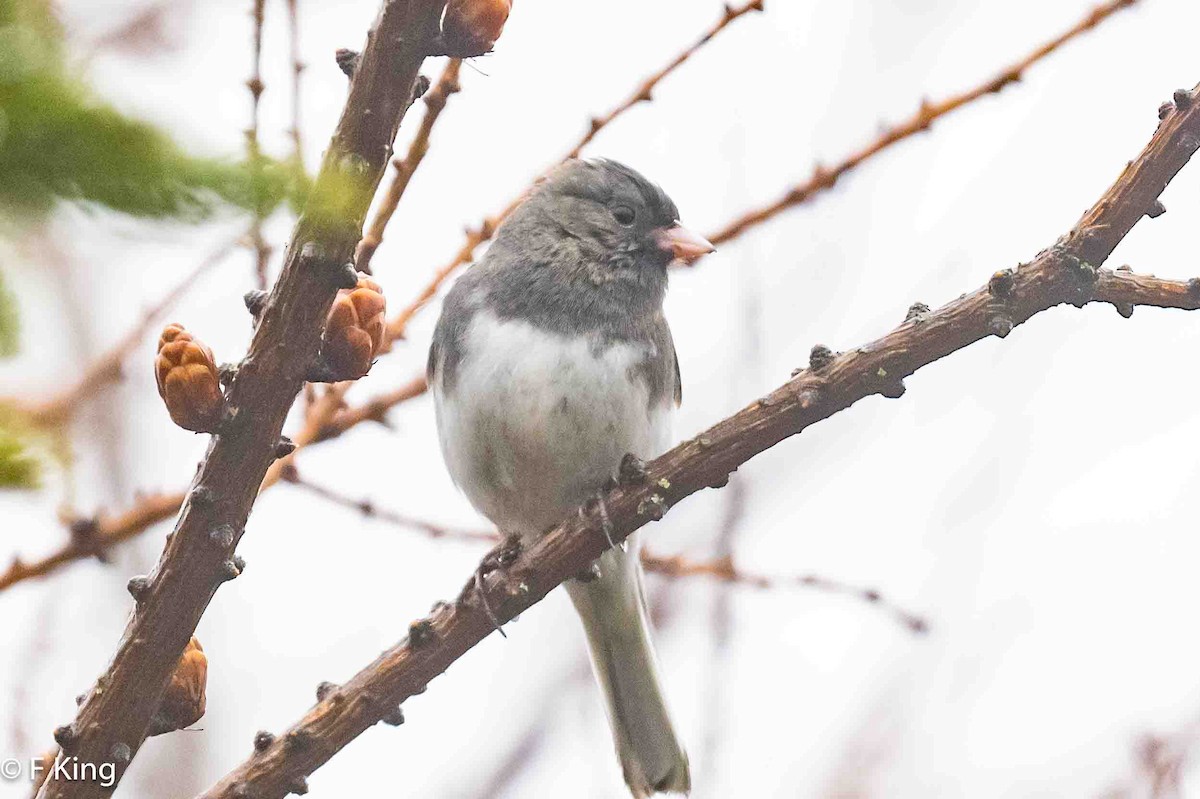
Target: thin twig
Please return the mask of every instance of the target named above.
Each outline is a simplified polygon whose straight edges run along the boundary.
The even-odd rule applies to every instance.
[[[748,212],[706,236],[716,245],[726,243],[751,228],[794,206],[807,202],[822,191],[833,187],[839,177],[896,143],[930,127],[936,119],[988,94],[999,92],[1005,85],[1019,80],[1025,70],[1072,39],[1093,28],[1117,10],[1134,4],[1139,0],[1111,0],[1089,12],[1080,22],[979,86],[937,103],[922,101],[917,112],[909,120],[883,131],[867,146],[851,154],[832,168],[817,166],[808,181],[790,189],[783,197],[762,208]],[[500,223],[524,198],[527,188],[498,213],[483,219],[476,227],[468,227],[460,249],[439,268],[413,301],[390,320],[388,330],[390,340],[402,338],[410,320],[435,297],[442,284],[460,267],[471,262],[475,251],[481,244],[491,239]],[[577,156],[596,134],[622,113],[643,100],[649,100],[656,84],[734,19],[752,10],[762,10],[760,1],[732,9],[727,7],[723,19],[690,48],[640,86],[630,97],[607,114],[593,119],[588,132],[559,162]]]
[[[426,109],[420,125],[404,156],[393,159],[394,174],[381,202],[356,250],[356,265],[359,270],[371,274],[370,262],[382,242],[385,230],[412,178],[428,151],[431,133],[447,103],[450,96],[460,91],[459,79],[461,59],[453,58],[448,60],[437,82],[426,93],[423,99]]]
[[[220,245],[203,259],[158,301],[146,310],[132,329],[99,357],[89,364],[75,383],[58,394],[43,401],[31,403],[13,398],[0,399],[0,405],[14,408],[39,426],[52,427],[60,425],[69,419],[82,402],[94,396],[99,389],[122,378],[122,363],[171,307],[204,275],[227,258],[243,237],[239,236]]]
[[[736,20],[750,12],[763,10],[764,0],[752,0],[736,7],[726,5],[720,19],[704,32],[702,36],[669,61],[666,65],[638,84],[631,94],[607,112],[591,118],[585,131],[566,153],[539,174],[539,179],[560,163],[575,157],[605,128],[630,109],[642,102],[649,102],[657,85],[688,60],[700,49]],[[520,191],[501,211],[480,221],[479,225],[466,228],[464,242],[451,259],[437,270],[431,279],[414,300],[389,321],[388,338],[392,341],[402,338],[411,318],[435,297],[442,283],[461,266],[471,262],[475,249],[491,238],[500,222],[518,206],[537,179]]]
[[[438,524],[380,507],[370,499],[355,499],[340,493],[335,490],[304,478],[293,468],[284,471],[281,479],[289,484],[294,485],[326,501],[357,512],[368,518],[376,519],[392,525],[422,533],[431,538],[438,539],[449,539],[476,542],[496,543],[499,539],[498,534],[493,531],[458,528]]]
[[[138,497],[130,507],[115,516],[101,513],[90,516],[67,512],[62,515],[63,524],[73,530],[87,530],[86,545],[75,535],[53,552],[37,560],[26,562],[17,557],[0,577],[0,593],[25,580],[44,577],[75,561],[102,556],[112,547],[132,539],[157,524],[176,516],[187,496],[187,492],[149,494]],[[423,394],[427,389],[425,377],[421,375],[391,391],[385,392],[353,408],[342,409],[341,402],[347,384],[336,384],[312,405],[308,422],[294,438],[295,452],[271,465],[259,491],[264,491],[274,485],[294,462],[297,454],[309,445],[335,438],[359,423],[370,420],[382,422],[387,411],[403,402]]]
[[[339,436],[351,428],[365,421],[384,423],[388,412],[398,405],[420,396],[428,390],[428,385],[425,375],[421,374],[395,389],[378,394],[356,406],[339,411],[318,432],[313,443],[327,440]]]
[[[890,603],[875,589],[857,587],[815,574],[784,577],[772,577],[736,569],[731,554],[710,560],[694,560],[682,555],[664,557],[642,550],[641,561],[647,571],[669,578],[709,577],[727,583],[762,589],[791,585],[854,597],[884,609],[909,630],[919,634],[927,631],[928,625],[923,618]],[[425,534],[430,538],[495,543],[502,539],[496,531],[460,528],[443,525],[380,507],[370,499],[356,499],[303,477],[293,468],[284,471],[282,479],[328,502],[401,528]]]
[[[777,588],[788,585],[817,589],[824,592],[854,597],[881,608],[894,617],[896,621],[913,633],[922,634],[928,631],[928,624],[925,619],[889,602],[875,589],[857,587],[815,574],[807,574],[799,576],[770,576],[745,571],[736,567],[731,556],[725,556],[703,561],[692,560],[680,555],[665,557],[652,554],[644,549],[640,558],[647,571],[672,578],[699,577],[708,577],[727,583],[763,589]]]
[[[785,385],[646,465],[646,479],[611,488],[603,499],[610,523],[602,526],[595,511],[573,514],[526,549],[514,550],[508,542],[484,558],[492,566],[477,594],[470,579],[455,604],[439,604],[429,616],[411,624],[409,636],[322,700],[285,733],[255,753],[202,796],[206,799],[232,799],[242,795],[279,797],[409,697],[424,691],[430,682],[493,631],[484,607],[505,621],[530,607],[607,550],[609,533],[618,542],[702,488],[725,485],[731,472],[755,455],[872,395],[901,396],[904,377],[983,338],[1005,334],[1037,313],[1064,303],[1110,302],[1121,310],[1140,303],[1193,310],[1200,306],[1200,280],[1173,281],[1098,268],[1145,213],[1158,213],[1158,195],[1200,146],[1200,87],[1193,92],[1177,91],[1175,107],[1164,116],[1149,144],[1068,235],[1021,268],[997,273],[986,285],[933,311],[912,312],[898,328],[872,343],[838,355],[819,349],[809,369],[801,370]]]
[[[44,576],[71,562],[103,555],[112,546],[135,537],[156,522],[172,517],[177,513],[185,497],[182,493],[144,495],[128,510],[116,516],[91,519],[68,518],[64,520],[75,532],[62,547],[44,558],[27,563],[15,556],[8,569],[0,577],[0,592],[24,580]]]
[[[302,76],[306,67],[301,58],[298,0],[286,0],[288,16],[289,40],[289,55],[291,62],[291,126],[289,132],[293,146],[293,166],[299,175],[307,174],[304,159],[301,121],[302,117]]]
[[[931,128],[935,121],[980,98],[1002,91],[1005,87],[1022,79],[1024,72],[1071,40],[1092,29],[1119,10],[1133,5],[1139,0],[1110,0],[1088,12],[1078,23],[979,85],[936,102],[923,99],[916,110],[907,120],[882,130],[872,142],[847,156],[831,168],[818,164],[806,181],[790,188],[783,196],[765,206],[747,212],[706,237],[715,245],[725,243],[793,207],[806,202],[819,192],[832,188],[841,177],[881,151],[901,141]]]
[[[205,609],[222,583],[238,576],[245,564],[235,552],[266,471],[280,451],[280,432],[304,380],[305,370],[318,354],[323,323],[348,265],[376,188],[387,166],[386,153],[412,100],[412,87],[435,35],[444,3],[440,0],[383,0],[344,108],[303,213],[294,230],[281,275],[265,305],[248,352],[224,397],[233,412],[211,443],[157,566],[136,588],[137,607],[107,668],[84,698],[75,721],[55,731],[64,755],[89,764],[115,763],[114,781],[71,780],[68,774],[53,773],[38,795],[44,799],[101,799],[109,795],[140,748],[166,686]]]
[[[303,429],[294,438],[298,451],[273,467],[264,483],[268,487],[279,479],[280,470],[293,462],[299,451],[309,444],[330,439],[363,421],[382,420],[389,409],[422,393],[427,389],[422,377],[405,386],[374,399],[357,409],[343,410],[344,398],[350,384],[336,384],[330,387],[320,400],[310,404]],[[469,262],[476,246],[490,238],[495,225],[519,201],[519,197],[499,215],[488,219],[477,229],[468,231],[466,240],[456,256],[440,269],[418,297],[389,321],[389,340],[402,337],[410,319],[435,296],[442,283],[461,265]],[[1093,9],[1081,22],[1019,62],[1022,71],[1072,38],[1096,25],[1116,10],[1138,0],[1123,0]],[[1012,71],[1011,66],[998,77],[958,96],[955,106],[948,106],[955,98],[940,103],[942,115],[969,102],[997,90],[1011,81],[1002,77]],[[840,174],[877,154],[902,138],[886,135],[839,165]],[[138,529],[111,528],[101,522],[97,535],[97,540],[117,542],[126,540],[142,530]],[[172,517],[174,510],[163,516],[139,513],[132,507],[123,517],[137,519],[148,525]],[[823,189],[833,185],[827,179],[796,188],[806,193],[801,202],[811,199]],[[730,223],[722,231],[728,231],[737,224],[741,231],[766,219],[747,221],[744,216],[741,223]],[[755,9],[753,2],[734,10],[735,17]],[[738,234],[719,231],[709,239],[725,237],[724,242]],[[604,125],[611,123],[618,115],[616,109],[603,117]],[[708,32],[691,50],[715,36],[714,30]],[[54,561],[56,566],[69,562],[71,558]],[[631,107],[627,101],[617,108]],[[667,73],[660,70],[659,79]],[[683,63],[677,57],[673,63]],[[6,586],[0,581],[0,591]]]
[[[259,138],[260,112],[260,101],[265,87],[261,70],[265,0],[253,0],[251,15],[253,23],[252,46],[252,73],[246,84],[252,99],[250,127],[246,130],[248,160],[252,176],[252,189],[254,197],[254,214],[249,237],[255,256],[255,272],[259,290],[266,290],[268,283],[268,269],[271,250],[263,235],[263,226],[266,214],[266,202],[262,156]]]

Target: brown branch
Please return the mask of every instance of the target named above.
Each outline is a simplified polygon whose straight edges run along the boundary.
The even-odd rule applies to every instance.
[[[734,21],[751,12],[763,10],[764,0],[751,0],[737,7],[726,5],[720,19],[698,39],[673,58],[663,67],[641,82],[628,97],[604,114],[591,118],[586,130],[567,152],[539,175],[539,179],[560,163],[577,156],[601,131],[626,112],[641,102],[649,102],[657,85]],[[402,338],[411,318],[433,299],[442,284],[459,267],[472,261],[475,249],[491,238],[500,222],[518,206],[530,188],[536,183],[536,179],[509,202],[501,211],[480,221],[479,225],[466,228],[462,245],[449,261],[440,267],[414,300],[389,321],[388,336],[391,341]]]
[[[142,497],[128,510],[116,516],[93,519],[70,518],[66,519],[73,533],[69,540],[55,552],[38,560],[27,563],[15,556],[7,570],[0,575],[0,592],[24,580],[44,576],[71,562],[92,557],[102,557],[108,548],[135,537],[156,522],[170,518],[177,513],[186,495],[182,493],[148,495]]]
[[[427,388],[422,377],[409,384],[373,399],[357,409],[341,410],[348,384],[332,385],[324,398],[309,409],[304,427],[294,438],[298,451],[308,444],[331,439],[364,420],[382,421],[387,410],[424,392]],[[519,196],[502,213],[484,220],[479,229],[469,230],[460,251],[437,272],[418,297],[389,321],[389,339],[401,338],[411,318],[435,296],[442,283],[460,266],[471,261],[474,249],[489,238],[500,220],[521,200]],[[1095,8],[1080,23],[979,87],[938,104],[942,115],[992,91],[997,91],[1013,79],[1003,79],[1017,69],[1018,76],[1031,65],[1075,36],[1093,27],[1116,10],[1138,0],[1122,0]],[[895,133],[906,129],[902,124],[834,169],[840,175],[916,131],[900,136]],[[787,207],[781,205],[774,211],[751,220],[746,217],[709,236],[710,240],[726,241],[738,234],[728,232],[733,228],[743,231]],[[810,200],[823,189],[832,187],[833,182],[819,172],[809,183],[794,189],[805,194],[798,202]],[[97,534],[97,540],[117,542],[126,540],[141,531],[106,526],[101,522]],[[727,8],[724,25],[720,23],[691,47],[691,52],[709,40],[731,20],[756,8],[756,3],[749,3],[730,12]],[[123,517],[139,519],[148,525],[172,517],[174,510],[159,517],[138,513],[134,507]],[[268,487],[279,479],[279,470],[294,461],[295,454],[276,464],[263,485]],[[605,127],[618,116],[618,109],[627,109],[633,105],[627,101],[603,117]],[[670,71],[659,70],[658,81]],[[672,63],[676,66],[686,60],[678,57]],[[70,562],[56,559],[55,567]],[[937,117],[927,119],[927,126]],[[583,147],[581,142],[572,152]],[[584,144],[591,138],[585,134]],[[0,581],[0,590],[7,586]]]
[[[305,209],[294,230],[281,275],[268,299],[247,355],[225,397],[234,412],[211,443],[155,571],[136,584],[137,605],[111,663],[82,702],[76,721],[55,731],[64,754],[89,764],[115,762],[118,780],[139,748],[168,680],[218,586],[239,574],[244,563],[234,553],[266,471],[279,451],[281,429],[319,347],[322,326],[337,289],[347,278],[347,267],[375,190],[386,168],[386,154],[412,98],[411,88],[436,30],[443,3],[439,0],[385,0],[365,49],[341,117]],[[53,775],[38,795],[44,799],[98,799],[111,791],[94,782],[66,780]]]
[[[437,524],[381,507],[368,499],[354,499],[327,487],[303,478],[294,468],[285,469],[281,479],[306,491],[324,500],[359,513],[365,517],[379,520],[395,526],[420,532],[431,538],[493,543],[499,540],[499,536],[493,531],[458,528]]]
[[[266,203],[262,155],[259,138],[260,102],[264,87],[261,69],[265,0],[253,0],[251,16],[253,22],[252,47],[252,75],[246,82],[252,101],[250,126],[245,132],[249,165],[252,173],[254,200],[254,214],[249,235],[250,242],[255,254],[255,271],[259,289],[266,290],[268,283],[268,268],[271,250],[263,235]]]
[[[936,102],[923,99],[912,116],[900,123],[884,129],[871,143],[847,156],[833,167],[817,165],[808,180],[791,188],[779,199],[763,207],[749,211],[706,236],[713,244],[720,245],[765,222],[784,211],[808,201],[819,192],[832,188],[841,177],[881,151],[901,141],[931,128],[935,121],[987,95],[998,93],[1010,84],[1020,81],[1027,70],[1071,40],[1092,29],[1117,11],[1135,4],[1139,0],[1112,0],[1094,8],[1082,19],[1072,27],[982,83],[968,90]]]
[[[605,114],[591,119],[587,130],[580,140],[560,159],[558,163],[578,157],[582,151],[595,137],[598,133],[627,111],[642,102],[650,102],[654,90],[660,82],[688,60],[699,50],[733,22],[742,16],[754,11],[763,12],[764,0],[752,0],[737,7],[726,4],[721,18],[698,39],[672,59],[668,64],[644,80],[627,98]]]
[[[301,85],[302,76],[306,66],[301,59],[298,0],[286,0],[288,16],[289,42],[289,54],[291,62],[291,126],[289,132],[293,146],[293,165],[299,175],[306,175],[304,159],[301,121],[302,99]]]
[[[50,427],[61,425],[67,421],[82,402],[91,397],[101,388],[122,378],[122,363],[162,317],[194,284],[197,280],[225,259],[240,242],[241,236],[222,244],[208,255],[161,299],[145,311],[137,323],[128,333],[85,368],[79,379],[72,385],[58,394],[43,401],[32,403],[16,399],[0,399],[0,405],[14,408],[39,426]]]
[[[429,389],[425,375],[421,374],[395,389],[381,393],[354,407],[339,411],[319,430],[312,443],[320,442],[339,436],[351,428],[365,421],[384,423],[388,412],[398,405],[422,395]]]
[[[1135,4],[1138,0],[1111,0],[1089,12],[1086,17],[1070,29],[979,86],[936,103],[922,101],[918,110],[910,119],[881,133],[872,143],[848,156],[832,168],[817,166],[808,181],[792,188],[780,199],[763,208],[750,211],[706,236],[713,244],[723,244],[788,209],[808,201],[821,192],[834,186],[838,178],[894,144],[930,127],[936,119],[988,94],[999,92],[1005,85],[1019,80],[1025,70],[1072,39],[1095,26],[1119,9]],[[500,212],[467,229],[463,243],[451,259],[441,266],[414,300],[389,321],[389,339],[402,338],[410,320],[435,297],[442,284],[460,267],[471,262],[476,248],[491,238],[499,224],[523,199],[526,189]],[[656,84],[733,20],[752,10],[761,10],[763,4],[758,1],[733,9],[727,6],[723,18],[690,48],[642,84],[630,97],[607,114],[593,119],[588,132],[560,161],[576,157],[598,132],[638,102],[649,99]]]
[[[817,347],[811,364],[778,389],[647,465],[644,478],[620,484],[605,495],[606,514],[590,507],[570,517],[525,550],[506,542],[480,565],[482,592],[496,617],[505,621],[530,607],[565,580],[579,573],[610,546],[609,539],[618,542],[692,493],[727,483],[729,474],[753,456],[871,395],[900,396],[905,376],[981,339],[1004,334],[1037,313],[1063,303],[1110,302],[1120,308],[1143,301],[1162,307],[1194,309],[1200,306],[1200,278],[1185,283],[1098,269],[1143,214],[1158,212],[1158,195],[1200,146],[1200,103],[1195,92],[1181,91],[1145,149],[1068,235],[1021,268],[997,273],[985,287],[964,295],[933,312],[914,310],[898,328],[869,344],[838,355]],[[493,631],[472,578],[454,604],[439,604],[429,617],[412,623],[407,637],[322,700],[284,734],[268,742],[202,797],[232,799],[238,796],[281,797],[366,729],[394,713],[401,702],[425,690],[429,682]]]
[[[726,583],[762,589],[767,589],[790,585],[854,597],[884,609],[911,632],[922,634],[928,631],[928,624],[923,618],[889,602],[875,589],[857,587],[815,574],[783,577],[773,577],[737,569],[730,554],[710,560],[691,560],[682,555],[664,557],[642,550],[640,557],[645,570],[667,578],[709,577]],[[430,538],[495,543],[502,539],[496,531],[450,527],[380,507],[370,499],[356,499],[302,477],[293,467],[284,471],[282,479],[328,502],[398,527],[422,533]]]
[[[644,549],[640,558],[647,571],[671,578],[708,577],[727,583],[762,589],[769,589],[789,585],[816,589],[828,593],[850,596],[880,607],[894,617],[896,621],[915,634],[922,634],[928,631],[928,624],[925,619],[889,602],[875,589],[857,587],[814,574],[807,574],[799,576],[769,576],[745,571],[736,567],[731,556],[723,556],[712,560],[702,561],[691,560],[681,555],[667,557],[657,556]]]
[[[72,513],[63,514],[62,522],[70,529],[87,531],[86,542],[74,535],[55,551],[37,560],[26,562],[16,557],[6,572],[0,574],[0,593],[24,580],[44,577],[73,562],[94,557],[103,558],[110,548],[136,537],[154,525],[172,518],[178,513],[187,496],[186,492],[148,494],[140,497],[127,510],[115,515],[99,514],[88,516]],[[294,463],[296,455],[307,446],[335,438],[364,421],[384,422],[387,412],[398,405],[426,393],[427,384],[423,374],[395,389],[382,393],[353,408],[340,408],[345,386],[336,386],[313,405],[307,422],[295,439],[296,451],[272,465],[259,491],[266,490],[276,483]]]
[[[462,59],[453,58],[448,60],[438,80],[423,98],[426,109],[420,125],[404,157],[393,159],[394,175],[375,214],[356,249],[356,265],[361,272],[371,273],[370,261],[383,240],[384,232],[412,178],[428,151],[432,131],[447,103],[450,96],[460,91],[459,76]]]

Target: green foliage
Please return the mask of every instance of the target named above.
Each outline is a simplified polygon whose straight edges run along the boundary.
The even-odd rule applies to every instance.
[[[10,357],[16,354],[19,340],[18,333],[19,316],[15,298],[7,286],[2,272],[0,272],[0,358]]]
[[[9,425],[13,420],[0,414],[0,489],[31,489],[39,486],[41,477],[41,463],[34,454],[30,439],[17,425]]]
[[[59,27],[44,0],[0,0],[0,209],[26,215],[43,215],[59,200],[92,203],[132,215],[197,220],[209,214],[221,201],[245,208],[259,206],[267,212],[282,202],[294,182],[289,166],[263,158],[258,171],[248,164],[194,157],[181,150],[171,138],[148,123],[131,119],[95,97],[86,86],[66,72]]]

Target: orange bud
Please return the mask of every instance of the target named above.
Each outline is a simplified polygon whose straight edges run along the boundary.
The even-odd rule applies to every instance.
[[[207,659],[197,638],[193,636],[182,655],[157,711],[152,718],[147,735],[151,736],[172,732],[192,725],[205,714],[206,705]]]
[[[444,41],[450,54],[462,57],[485,54],[491,50],[500,36],[510,12],[512,4],[511,0],[448,0],[442,27]]]
[[[224,399],[220,389],[217,369],[211,349],[195,338],[180,325],[173,323],[165,327],[160,337],[155,364],[155,372],[158,389],[174,422],[182,428],[198,432],[213,432],[222,418],[224,407]]]
[[[360,275],[356,288],[340,290],[331,307],[326,322],[321,353],[331,378],[335,380],[355,380],[367,374],[383,343],[386,325],[385,313],[386,301],[378,284],[369,278]]]

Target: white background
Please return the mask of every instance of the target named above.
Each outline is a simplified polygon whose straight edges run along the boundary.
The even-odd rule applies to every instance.
[[[690,750],[696,797],[1090,797],[1131,782],[1139,736],[1181,730],[1200,713],[1200,648],[1196,640],[1197,350],[1200,316],[1143,308],[1124,321],[1111,307],[1059,308],[917,373],[901,401],[870,398],[742,467],[729,489],[693,496],[645,534],[650,549],[704,558],[730,515],[739,565],[776,576],[812,572],[870,587],[930,620],[931,635],[916,639],[876,607],[803,588],[761,590],[649,579],[664,620],[658,639],[670,700]],[[1152,135],[1157,104],[1200,80],[1195,41],[1200,5],[1186,0],[1145,0],[1029,71],[1024,82],[969,107],[870,162],[813,203],[775,219],[674,278],[667,306],[685,381],[678,435],[691,435],[785,380],[816,342],[845,350],[886,333],[918,299],[936,307],[1035,254],[1067,230]],[[705,233],[870,140],[880,122],[906,118],[920,101],[971,87],[1079,19],[1088,0],[849,0],[839,3],[771,1],[765,14],[742,18],[597,139],[588,152],[624,160],[663,184],[691,227]],[[342,681],[396,640],[437,599],[455,596],[483,548],[420,538],[281,485],[259,501],[241,548],[248,572],[220,591],[197,631],[209,656],[208,713],[195,730],[149,740],[117,795],[129,797],[190,797],[247,757],[256,729],[281,730],[308,708],[320,680]],[[458,246],[462,226],[496,210],[572,143],[590,115],[608,108],[718,17],[717,1],[566,3],[520,0],[496,53],[463,70],[464,93],[453,98],[374,265],[396,310]],[[371,729],[311,778],[311,796],[484,797],[520,742],[532,751],[497,796],[626,796],[594,686],[581,668],[583,641],[560,591],[499,636],[493,635],[406,705],[407,725]],[[0,393],[36,395],[67,384],[89,355],[116,341],[157,297],[243,221],[229,217],[199,228],[155,225],[68,208],[0,253],[24,309],[23,356],[0,369]],[[127,0],[62,0],[76,59],[110,101],[170,128],[194,152],[237,156],[249,116],[250,2],[168,4],[164,40],[136,53],[94,44],[140,6]],[[131,604],[123,585],[155,562],[167,524],[119,551],[110,567],[88,561],[0,595],[0,756],[40,753],[111,654]],[[136,492],[186,485],[206,442],[171,426],[153,389],[151,335],[129,360],[127,381],[96,396],[76,424],[76,480],[52,473],[42,494],[0,494],[0,552],[36,556],[61,542],[55,507],[122,509]],[[306,477],[416,516],[464,525],[481,524],[446,476],[436,445],[431,404],[423,397],[393,413],[394,430],[368,424],[299,458]],[[361,45],[375,2],[301,3],[306,157],[314,165],[343,103],[346,82],[331,60],[335,47]],[[1140,223],[1108,263],[1181,279],[1200,273],[1194,242],[1200,210],[1200,165],[1190,166],[1163,194],[1167,215]],[[242,250],[200,283],[172,313],[229,361],[243,353],[251,331],[239,296],[253,284],[250,255]],[[262,137],[269,153],[286,155],[290,96],[284,3],[268,2]],[[354,389],[358,399],[398,385],[422,369],[436,306],[419,316],[405,342]],[[728,610],[728,642],[714,644],[714,603]],[[267,231],[281,247],[291,223],[281,212]],[[0,796],[22,796],[26,785],[0,783]],[[398,151],[417,125],[415,112],[402,129]]]

